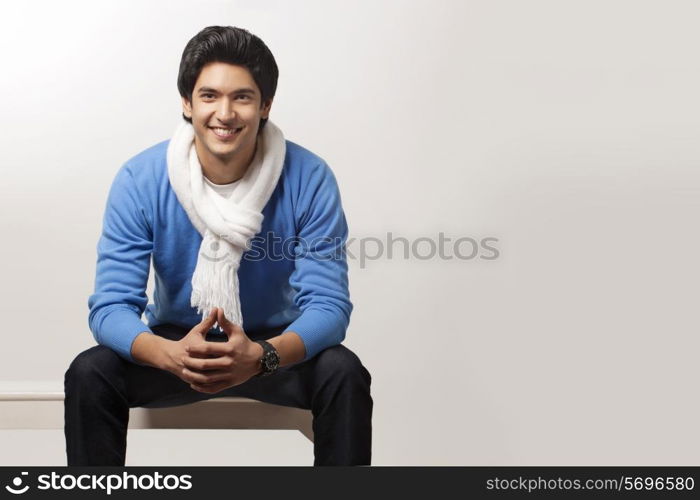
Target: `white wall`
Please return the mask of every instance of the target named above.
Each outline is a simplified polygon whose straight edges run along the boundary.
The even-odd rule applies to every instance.
[[[93,289],[96,246],[106,194],[116,170],[129,157],[172,134],[180,113],[176,79],[180,55],[188,39],[208,24],[238,25],[260,36],[275,54],[281,74],[272,117],[289,138],[325,157],[337,175],[353,237],[438,237],[498,237],[498,260],[385,259],[351,264],[351,293],[356,307],[347,340],[373,374],[375,464],[532,465],[680,465],[700,462],[698,328],[700,168],[700,77],[697,3],[690,1],[304,1],[191,1],[35,2],[5,4],[0,11],[1,178],[0,191],[0,309],[4,318],[0,380],[60,379],[74,355],[94,343],[87,326],[87,298]]]

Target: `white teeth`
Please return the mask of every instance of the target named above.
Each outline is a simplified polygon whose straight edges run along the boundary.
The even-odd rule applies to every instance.
[[[218,135],[232,135],[240,129],[227,129],[223,128],[213,127],[214,132]]]

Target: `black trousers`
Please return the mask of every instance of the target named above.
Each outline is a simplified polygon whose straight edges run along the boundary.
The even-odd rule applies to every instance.
[[[307,361],[283,367],[267,377],[255,377],[242,384],[214,394],[206,394],[195,390],[174,374],[157,368],[136,364],[125,360],[108,347],[98,345],[84,351],[75,358],[65,374],[65,430],[67,461],[68,466],[125,465],[129,411],[131,407],[171,407],[223,396],[246,397],[269,403],[312,410],[313,420],[315,465],[369,465],[371,460],[371,419],[373,403],[370,393],[371,376],[354,353],[342,345],[330,347]],[[188,329],[173,325],[160,325],[152,328],[153,333],[172,340],[179,340],[188,333]],[[252,339],[266,339],[281,333],[282,329],[248,333]],[[213,336],[209,333],[206,340],[222,340],[222,335]]]

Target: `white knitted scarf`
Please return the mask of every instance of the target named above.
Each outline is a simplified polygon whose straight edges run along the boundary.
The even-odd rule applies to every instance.
[[[286,152],[285,141],[281,130],[268,120],[259,136],[255,157],[238,183],[230,198],[226,199],[204,186],[205,181],[194,143],[194,127],[184,119],[174,133],[167,150],[167,163],[170,183],[180,203],[194,226],[203,237],[192,281],[191,306],[197,308],[197,313],[206,318],[214,307],[221,308],[229,321],[242,327],[243,322],[239,294],[238,270],[243,253],[249,248],[250,240],[260,231],[263,218],[262,210],[268,201],[279,179]]]

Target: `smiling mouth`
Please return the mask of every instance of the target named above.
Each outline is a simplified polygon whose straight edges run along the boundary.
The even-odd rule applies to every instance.
[[[217,137],[225,139],[231,138],[236,136],[239,134],[243,127],[235,128],[210,127],[209,127]]]

